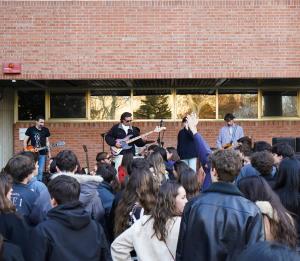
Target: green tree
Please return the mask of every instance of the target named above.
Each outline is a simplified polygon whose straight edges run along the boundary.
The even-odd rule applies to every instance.
[[[168,96],[166,95],[149,95],[151,96],[146,96],[145,99],[141,100],[142,104],[134,113],[134,117],[138,119],[166,119],[171,118],[171,111],[168,104]]]

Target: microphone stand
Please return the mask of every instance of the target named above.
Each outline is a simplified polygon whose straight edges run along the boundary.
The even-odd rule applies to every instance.
[[[101,133],[102,141],[102,152],[104,152],[104,141],[106,133]]]
[[[161,138],[161,131],[159,131],[157,141],[159,147],[163,147],[163,143],[162,138],[163,140],[163,134]],[[163,124],[163,120],[161,119],[159,126],[161,128]]]

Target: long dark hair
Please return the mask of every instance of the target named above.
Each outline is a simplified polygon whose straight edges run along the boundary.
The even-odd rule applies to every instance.
[[[175,216],[181,215],[177,212],[176,205],[176,197],[178,194],[178,189],[182,186],[175,181],[165,181],[161,186],[158,194],[158,198],[155,206],[152,212],[151,211],[151,216],[154,220],[153,227],[154,233],[160,241],[166,241],[168,231],[166,225],[168,220]]]
[[[127,175],[130,175],[132,170],[133,155],[132,152],[127,152],[123,155],[122,159],[121,166],[123,166],[125,170]]]
[[[176,161],[174,164],[174,169],[175,173],[174,174],[176,178],[176,180],[180,180],[181,173],[186,170],[190,168],[189,167],[185,162],[180,160],[181,161]]]
[[[297,235],[295,226],[290,215],[288,215],[288,211],[284,207],[280,201],[279,197],[273,191],[270,186],[264,178],[260,176],[250,176],[242,179],[238,182],[238,186],[241,191],[245,196],[245,197],[254,202],[259,201],[266,201],[270,203],[278,218],[278,220],[273,219],[269,219],[271,232],[275,240],[280,243],[285,244],[291,247],[295,248],[297,244]]]
[[[7,197],[8,192],[9,192],[12,187],[13,183],[13,180],[11,176],[3,171],[1,171],[0,176],[0,213],[14,213],[16,210],[15,206],[12,203]]]
[[[277,179],[274,189],[278,195],[283,205],[290,211],[295,214],[300,214],[300,200],[299,196],[300,188],[300,162],[295,158],[285,158],[280,162],[279,169]]]
[[[158,189],[158,184],[153,177],[153,175],[149,169],[139,169],[133,170],[128,182],[125,187],[124,193],[116,209],[114,233],[116,237],[128,228],[129,213],[133,210],[132,209],[135,203],[139,203],[144,210],[145,214],[149,213],[154,206],[156,202],[156,198]]]
[[[183,186],[186,192],[187,198],[189,200],[194,197],[198,195],[200,191],[200,187],[201,185],[197,175],[193,169],[189,168],[182,172],[179,179],[179,183]]]

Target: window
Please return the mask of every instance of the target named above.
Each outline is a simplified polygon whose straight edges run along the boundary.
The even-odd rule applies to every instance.
[[[216,101],[215,90],[193,89],[177,89],[176,92],[176,109],[177,107],[176,118],[181,119],[188,114],[192,112],[196,113],[200,119],[215,119],[216,115]]]
[[[262,106],[263,116],[277,116],[292,117],[296,117],[297,115],[297,91],[263,91],[262,98]]]
[[[50,96],[50,117],[53,118],[86,118],[86,97],[85,92],[80,92],[76,93],[51,93]]]
[[[133,90],[133,115],[135,119],[172,119],[172,107],[171,90],[167,89],[157,90]]]
[[[31,120],[35,119],[36,116],[40,115],[45,116],[45,92],[43,91],[18,91],[18,120]]]
[[[233,90],[235,89],[224,90],[220,89],[218,98],[219,102],[219,119],[223,119],[226,113],[233,113],[236,117],[241,119],[246,118],[258,118],[258,97],[257,90]]]
[[[122,113],[126,111],[130,111],[130,90],[102,90],[98,91],[91,91],[91,107],[90,116],[92,120],[119,120]]]

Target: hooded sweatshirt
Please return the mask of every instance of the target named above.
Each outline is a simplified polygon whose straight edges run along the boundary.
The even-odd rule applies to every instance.
[[[83,175],[70,173],[71,172],[63,172],[56,174],[52,175],[51,179],[53,179],[58,176],[61,175],[66,175],[75,178],[80,184],[81,189],[80,193],[80,197],[79,199],[83,204],[84,209],[91,214],[92,218],[103,224],[105,211],[97,190],[99,185],[103,180],[104,179],[100,176]]]
[[[109,248],[104,234],[103,229],[99,223],[91,219],[90,215],[83,207],[82,203],[78,201],[57,206],[48,212],[48,220],[44,221],[34,228],[30,238],[30,241],[34,247],[31,249],[30,258],[31,261],[38,261],[47,260],[51,261],[64,260],[68,261],[69,260],[75,261],[84,260],[94,261],[105,260],[111,260]]]

